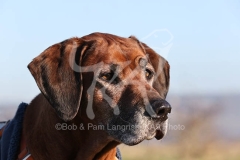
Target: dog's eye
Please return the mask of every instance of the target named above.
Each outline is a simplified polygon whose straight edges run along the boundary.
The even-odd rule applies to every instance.
[[[112,78],[114,74],[112,73],[102,73],[100,76],[101,79],[105,81],[110,81]]]
[[[151,70],[147,69],[145,71],[145,76],[147,80],[150,80],[153,76],[153,72]]]

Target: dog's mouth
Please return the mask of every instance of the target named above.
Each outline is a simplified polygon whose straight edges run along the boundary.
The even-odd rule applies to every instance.
[[[134,112],[134,115],[128,116],[130,115],[123,114],[125,115],[116,116],[116,119],[111,121],[112,123],[109,125],[111,129],[106,131],[115,139],[121,143],[123,143],[130,146],[135,145],[145,140],[150,140],[155,138],[158,140],[162,139],[166,134],[167,132],[168,120],[168,116],[164,116],[160,118],[153,118],[145,115],[140,112]],[[117,130],[119,129],[113,130],[111,126],[123,126],[126,128],[123,130]]]
[[[168,123],[168,119],[164,120],[166,121],[160,123],[160,126],[155,129],[154,132],[150,133],[146,136],[146,140],[150,140],[154,138],[156,138],[158,140],[162,139],[166,134],[167,133]]]
[[[156,132],[155,133],[151,135],[146,137],[146,140],[152,140],[150,139],[157,138],[155,139],[159,140],[163,138],[165,134],[160,130],[156,130]]]

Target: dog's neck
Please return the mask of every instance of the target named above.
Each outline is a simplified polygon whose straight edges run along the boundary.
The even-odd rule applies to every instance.
[[[105,132],[101,130],[94,130],[89,128],[88,125],[88,124],[92,122],[87,121],[83,121],[80,119],[76,119],[73,122],[74,124],[78,124],[76,123],[81,122],[80,125],[84,124],[84,125],[80,127],[84,127],[84,130],[79,131],[82,133],[80,133],[74,132],[75,139],[79,139],[79,140],[81,143],[81,148],[83,148],[78,151],[77,159],[82,159],[111,160],[115,160],[116,154],[116,146],[120,144],[120,143],[115,141]]]
[[[106,160],[114,160],[116,156],[116,147],[119,143],[110,139],[99,132],[97,131],[89,131],[85,133],[84,132],[84,136],[81,136],[80,140],[82,144],[80,144],[81,146],[79,150],[76,158],[77,160],[87,159]]]
[[[50,159],[54,160],[54,156],[56,160],[73,159],[80,160],[90,160],[94,159],[103,160],[114,160],[116,156],[116,147],[119,143],[110,138],[108,134],[104,131],[96,130],[85,129],[83,130],[79,129],[79,126],[87,123],[79,118],[75,119],[71,122],[63,122],[57,115],[44,96],[40,94],[30,103],[26,111],[24,119],[23,129],[23,133],[26,138],[28,148],[34,159],[34,160],[43,159]],[[62,124],[73,125],[73,124],[77,126],[77,129],[55,129],[57,123]],[[41,102],[42,106],[39,106],[39,102]]]

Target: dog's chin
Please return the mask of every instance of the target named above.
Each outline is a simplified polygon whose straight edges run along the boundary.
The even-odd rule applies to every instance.
[[[126,145],[131,146],[137,145],[138,144],[142,142],[143,140],[144,142],[144,138],[138,139],[136,139],[132,138],[134,139],[122,142],[123,143]]]
[[[130,146],[136,145],[140,143],[145,140],[150,140],[154,138],[157,138],[155,139],[160,140],[166,135],[168,126],[168,120],[163,121],[165,122],[161,122],[160,126],[155,130],[151,132],[148,132],[144,134],[141,134],[133,136],[127,135],[123,136],[121,140],[120,139],[120,143],[123,143]]]
[[[165,135],[165,134],[164,132],[160,130],[155,130],[157,131],[151,134],[150,133],[148,134],[144,137],[135,138],[135,137],[125,139],[120,142],[130,146],[133,146],[138,144],[145,140],[150,140],[154,138],[156,138],[158,140],[162,139]]]

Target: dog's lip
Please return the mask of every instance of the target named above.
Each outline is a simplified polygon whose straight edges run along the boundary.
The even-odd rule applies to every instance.
[[[162,139],[164,137],[164,133],[160,130],[156,130],[155,138],[158,140]]]
[[[146,137],[146,140],[150,140],[154,138],[156,135],[156,131],[155,133],[151,135]]]
[[[162,139],[164,137],[164,133],[160,130],[159,129],[155,131],[154,134],[150,135],[146,137],[146,140],[150,140],[154,138],[154,137],[158,140]]]
[[[163,128],[162,127],[162,126],[158,127],[157,127],[154,133],[154,134],[151,135],[146,137],[146,140],[150,140],[154,138],[154,137],[158,140],[162,139],[165,135],[164,132]],[[158,122],[158,123],[162,123],[168,120],[168,115],[166,115],[161,117],[155,118],[151,118],[151,120],[154,120]]]

